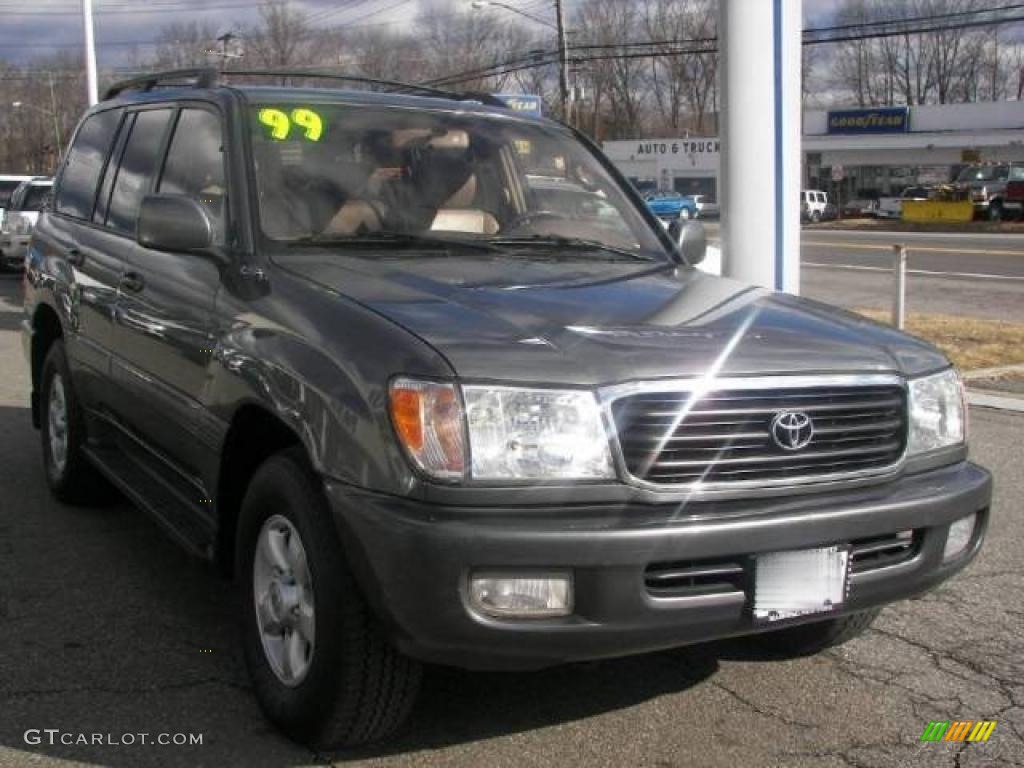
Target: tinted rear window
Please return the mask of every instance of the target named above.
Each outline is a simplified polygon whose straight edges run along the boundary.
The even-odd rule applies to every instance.
[[[170,109],[141,111],[137,116],[119,165],[113,189],[107,223],[114,228],[126,232],[133,232],[142,199],[151,189],[157,167],[158,155],[163,143],[163,138],[172,113]]]
[[[120,118],[121,110],[111,110],[92,115],[82,125],[71,148],[56,197],[56,211],[77,218],[89,218],[92,212],[98,180]]]

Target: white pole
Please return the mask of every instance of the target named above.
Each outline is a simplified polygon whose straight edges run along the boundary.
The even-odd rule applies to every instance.
[[[893,268],[894,274],[894,289],[892,315],[892,325],[901,330],[904,330],[905,320],[906,291],[907,257],[907,247],[902,244],[893,244],[894,260]]]
[[[95,45],[93,24],[92,5],[92,0],[82,0],[82,8],[85,45],[85,63],[87,79],[87,90],[88,102],[90,106],[95,105],[98,101],[98,90]]]
[[[722,92],[720,127],[722,150],[720,191],[723,274],[754,284],[791,293],[799,293],[800,240],[798,195],[801,188],[801,0],[720,0],[719,35]]]

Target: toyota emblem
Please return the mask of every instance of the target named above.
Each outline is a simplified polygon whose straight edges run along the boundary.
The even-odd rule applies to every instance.
[[[773,440],[781,448],[787,451],[794,451],[802,449],[810,443],[814,433],[814,428],[811,418],[804,412],[784,411],[776,414],[772,420],[770,429]]]

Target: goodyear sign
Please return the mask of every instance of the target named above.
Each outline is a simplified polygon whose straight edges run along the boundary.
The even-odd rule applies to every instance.
[[[505,103],[506,107],[514,111],[525,114],[538,117],[542,116],[542,101],[540,96],[536,95],[512,94],[494,94],[495,97]]]
[[[909,131],[909,109],[905,107],[886,107],[884,108],[856,109],[832,111],[828,111],[827,133],[832,134],[867,134],[904,133]]]

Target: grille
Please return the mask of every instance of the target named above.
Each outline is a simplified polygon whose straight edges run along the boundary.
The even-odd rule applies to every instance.
[[[708,560],[693,560],[651,563],[644,570],[644,582],[648,593],[655,597],[689,597],[726,594],[737,592],[749,592],[753,582],[753,555],[734,555],[722,559]],[[920,552],[923,539],[923,530],[906,530],[900,532],[867,538],[855,539],[849,542],[849,572],[854,575],[910,561]]]
[[[644,575],[645,584],[649,592],[655,596],[693,596],[745,591],[747,578],[744,558],[733,561],[684,561],[669,563],[658,563],[648,566]]]
[[[901,458],[906,438],[905,394],[901,385],[875,385],[775,387],[760,389],[724,389],[707,392],[691,403],[692,394],[684,391],[645,392],[623,396],[613,401],[611,408],[626,468],[633,477],[655,484],[752,482],[759,483],[880,471],[893,465]],[[772,437],[772,419],[786,411],[808,415],[814,430],[809,444],[797,450],[786,450]]]
[[[922,535],[910,529],[895,534],[853,541],[850,550],[850,572],[860,573],[905,562],[913,558],[920,549]]]

